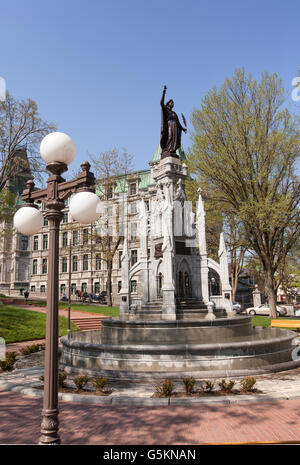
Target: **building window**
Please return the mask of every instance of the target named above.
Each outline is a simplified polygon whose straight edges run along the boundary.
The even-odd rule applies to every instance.
[[[33,239],[33,249],[34,251],[38,250],[38,236],[34,236]]]
[[[63,215],[63,223],[68,223],[68,214],[66,211]]]
[[[107,187],[107,199],[111,199],[113,196],[113,189],[112,185],[111,185]]]
[[[137,282],[136,280],[132,280],[130,283],[130,292],[133,293],[137,293]]]
[[[73,246],[77,246],[78,244],[78,231],[73,231]]]
[[[83,292],[87,292],[87,283],[82,283],[81,286],[81,291]]]
[[[32,273],[33,275],[37,274],[37,261],[38,263],[37,259],[35,259],[33,260],[32,269]]]
[[[87,271],[88,269],[88,254],[84,254],[83,257],[83,263],[82,261],[83,267],[83,271]]]
[[[151,251],[149,247],[147,250],[147,259],[149,260],[151,255]]]
[[[136,202],[131,202],[130,205],[130,213],[133,214],[137,213],[137,206]]]
[[[76,283],[72,283],[71,286],[71,294],[74,295],[76,291]]]
[[[28,237],[26,236],[21,236],[21,250],[26,251],[28,248]]]
[[[30,291],[32,292],[36,292],[36,287],[37,286],[33,285],[30,287]]]
[[[72,270],[73,272],[77,272],[78,270],[78,258],[77,256],[73,256],[72,261]]]
[[[46,226],[48,226],[48,220],[45,216],[44,218],[43,225]]]
[[[99,282],[95,282],[94,285],[94,290],[95,294],[99,294],[100,292],[100,284]]]
[[[62,246],[65,247],[68,245],[68,234],[67,232],[63,232],[62,237]]]
[[[88,229],[83,229],[83,245],[89,244],[88,243]]]
[[[132,250],[131,253],[131,266],[133,266],[136,262],[137,264],[137,250]]]
[[[40,288],[40,293],[45,293],[46,291],[46,286],[45,285],[41,285]]]
[[[118,293],[119,293],[122,287],[122,281],[118,281]]]
[[[96,257],[96,270],[101,270],[101,258],[100,254],[97,254]]]
[[[60,287],[60,292],[61,294],[65,294],[66,290],[66,285],[65,284],[61,284]]]
[[[43,250],[47,250],[48,248],[48,234],[44,234],[43,237]]]
[[[42,274],[46,274],[47,272],[47,258],[44,258],[42,261]]]
[[[136,193],[136,183],[131,183],[130,186],[130,195],[135,195]]]
[[[131,235],[131,240],[136,240],[137,236],[137,223],[131,223],[130,227]]]
[[[122,259],[123,251],[119,251],[119,257],[118,255],[119,261],[119,269],[121,269],[122,265]]]
[[[62,273],[68,272],[67,271],[67,259],[68,258],[64,257],[62,259],[61,265],[61,269]]]
[[[113,210],[112,206],[109,206],[107,209],[107,216],[111,217],[113,214]]]

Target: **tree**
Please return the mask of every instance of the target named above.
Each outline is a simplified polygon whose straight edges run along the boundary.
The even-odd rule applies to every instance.
[[[3,190],[9,180],[12,176],[21,175],[24,168],[27,169],[28,159],[33,174],[37,174],[42,171],[39,153],[39,144],[44,136],[55,129],[55,125],[48,123],[40,118],[37,105],[33,100],[27,99],[26,101],[14,99],[8,92],[5,101],[0,101],[0,192]],[[26,146],[27,157],[23,159],[17,155],[20,148]]]
[[[121,217],[121,210],[124,206],[119,202],[112,202],[115,187],[118,183],[121,191],[126,191],[127,187],[127,180],[128,176],[132,170],[132,164],[133,156],[127,153],[126,150],[121,151],[117,149],[108,150],[97,155],[90,155],[92,167],[97,179],[97,192],[103,200],[105,204],[100,222],[101,226],[97,228],[98,239],[97,244],[101,252],[101,260],[105,262],[107,270],[107,281],[106,285],[108,306],[112,306],[112,280],[113,260],[117,250],[123,238],[123,232],[119,222]]]
[[[225,238],[229,253],[230,261],[230,274],[232,290],[232,299],[234,303],[237,290],[239,276],[242,271],[245,257],[245,254],[247,250],[247,244],[245,240],[245,234],[243,225],[237,216],[228,212],[224,219],[224,226]]]
[[[300,189],[295,167],[300,155],[300,140],[299,119],[283,107],[285,94],[281,81],[276,74],[270,75],[265,71],[260,82],[238,69],[232,79],[226,79],[220,90],[212,89],[204,98],[200,109],[193,112],[192,121],[194,129],[189,159],[193,172],[206,178],[214,187],[218,200],[237,217],[243,226],[248,247],[257,254],[262,266],[272,318],[276,318],[276,288],[275,275],[299,236],[300,215],[299,208]]]

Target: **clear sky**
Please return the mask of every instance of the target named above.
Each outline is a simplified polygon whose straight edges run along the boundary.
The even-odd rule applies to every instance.
[[[201,99],[211,87],[221,85],[226,77],[232,77],[236,68],[243,67],[258,77],[265,70],[280,76],[286,89],[292,91],[291,80],[297,75],[300,64],[300,0],[253,0],[245,2],[240,0],[53,0],[49,2],[38,0],[10,0],[0,4],[0,36],[1,42],[0,76],[5,78],[8,90],[18,99],[30,97],[36,101],[42,117],[57,124],[57,129],[70,135],[78,148],[74,168],[87,158],[87,152],[96,153],[115,147],[124,148],[135,156],[135,169],[144,169],[152,156],[160,137],[160,98],[164,84],[168,86],[167,97],[174,100],[176,113],[185,115],[190,129],[189,119],[193,109],[200,106]],[[185,149],[189,144],[189,135],[182,134],[182,142]],[[291,108],[298,109],[290,99]]]

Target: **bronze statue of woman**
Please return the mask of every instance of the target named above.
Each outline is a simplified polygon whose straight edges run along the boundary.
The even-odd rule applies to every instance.
[[[162,150],[161,157],[162,158],[169,156],[178,157],[176,151],[181,145],[181,133],[182,131],[186,132],[188,130],[182,126],[177,115],[173,110],[174,102],[173,100],[169,100],[165,105],[164,101],[167,88],[168,87],[164,86],[162,97],[160,102],[162,110],[161,130],[161,134],[160,145]]]

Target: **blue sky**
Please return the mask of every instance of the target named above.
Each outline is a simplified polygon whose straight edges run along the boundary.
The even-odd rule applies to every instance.
[[[87,152],[96,153],[115,147],[124,148],[135,156],[135,169],[145,169],[159,140],[160,130],[160,98],[164,83],[168,87],[167,96],[175,101],[175,110],[179,114],[184,113],[189,123],[191,112],[200,105],[201,99],[211,87],[221,85],[226,77],[232,77],[236,68],[241,67],[259,77],[262,71],[277,72],[287,90],[292,92],[291,79],[296,76],[300,66],[299,39],[300,2],[295,0],[252,0],[248,3],[237,0],[172,0],[53,0],[49,2],[37,0],[13,0],[1,3],[0,30],[1,47],[0,76],[5,78],[8,90],[17,98],[23,99],[29,97],[36,101],[42,117],[57,124],[58,130],[71,135],[77,147],[77,155],[73,165],[74,169],[87,158]],[[185,149],[189,146],[189,135],[183,135],[182,142]],[[289,100],[291,108],[299,111],[299,105]]]

